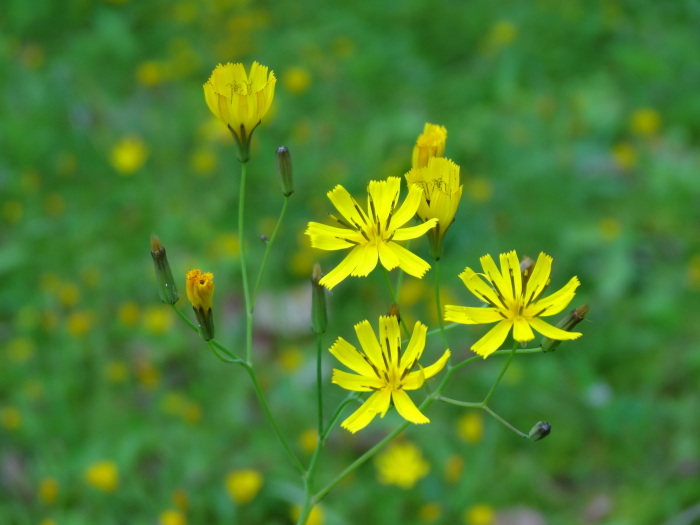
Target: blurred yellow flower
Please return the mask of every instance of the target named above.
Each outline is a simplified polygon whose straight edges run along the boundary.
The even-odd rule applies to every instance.
[[[317,505],[312,508],[305,525],[323,525],[325,517],[322,508]],[[292,508],[290,513],[292,520],[296,522],[299,518],[301,513],[301,506],[295,504]]]
[[[455,484],[461,478],[464,466],[464,461],[461,455],[454,454],[449,457],[448,458],[445,464],[444,471],[445,481],[449,484]]]
[[[127,379],[128,375],[128,369],[127,364],[120,360],[112,360],[108,362],[105,368],[105,375],[107,379],[110,383],[122,383]]]
[[[418,514],[419,514],[419,519],[424,523],[428,523],[428,524],[437,522],[441,516],[442,512],[442,509],[439,503],[433,502],[428,503],[420,507]]]
[[[195,424],[201,421],[202,415],[202,410],[199,404],[195,402],[187,399],[181,408],[181,416],[184,421],[189,424]]]
[[[59,489],[58,483],[55,478],[49,477],[45,477],[40,480],[38,488],[38,497],[41,503],[48,505],[54,503],[57,497]]]
[[[57,525],[56,521],[52,519],[46,518],[47,519],[43,519],[39,524],[40,525]]]
[[[44,394],[44,389],[43,385],[41,381],[37,379],[29,379],[23,385],[22,389],[25,394],[29,399],[34,401],[38,400],[42,398]]]
[[[630,118],[629,126],[632,132],[637,135],[643,137],[650,137],[658,134],[661,124],[661,118],[659,114],[655,109],[646,107],[635,110]]]
[[[80,337],[86,334],[92,328],[94,321],[94,317],[92,313],[88,311],[83,310],[79,311],[76,311],[69,314],[66,320],[66,326],[69,334],[75,337]]]
[[[159,525],[186,525],[187,521],[185,516],[182,512],[178,510],[169,509],[162,512],[159,517],[158,521]]]
[[[84,473],[84,478],[87,483],[95,488],[104,492],[113,492],[117,489],[119,482],[119,476],[116,464],[113,461],[105,460],[94,463],[87,468]]]
[[[160,381],[160,372],[151,362],[144,360],[138,360],[136,363],[134,372],[140,385],[145,389],[152,390],[156,388]]]
[[[430,158],[435,157],[443,157],[445,151],[447,134],[447,130],[444,126],[427,123],[426,122],[423,133],[419,135],[413,150],[412,159],[412,168],[415,169],[426,167]]]
[[[300,349],[296,347],[290,347],[282,350],[280,354],[279,362],[283,370],[287,373],[292,373],[300,367],[303,361],[303,355]]]
[[[154,305],[146,308],[141,317],[143,325],[147,332],[156,335],[162,334],[168,332],[174,323],[174,315],[172,310],[169,306],[163,305]]]
[[[162,62],[153,60],[141,62],[137,67],[136,72],[136,78],[139,84],[148,87],[157,86],[165,81],[167,68]]]
[[[217,167],[217,157],[214,151],[210,148],[202,146],[194,150],[191,154],[189,159],[190,165],[194,172],[198,174],[198,175],[207,176],[211,175]]]
[[[299,94],[305,92],[311,84],[311,76],[309,72],[306,68],[299,66],[293,66],[286,69],[283,74],[282,77],[283,82],[287,90],[294,94]]]
[[[489,33],[486,39],[486,49],[492,52],[496,51],[511,44],[517,38],[517,27],[512,22],[505,20],[499,20],[492,25]]]
[[[27,361],[33,356],[35,349],[34,341],[26,337],[18,337],[8,341],[6,348],[7,356],[10,361],[17,363],[22,363]]]
[[[625,141],[626,142],[619,142],[613,145],[611,153],[612,158],[615,165],[619,170],[624,172],[632,170],[637,164],[637,155],[634,147],[630,143]]]
[[[187,510],[189,503],[187,493],[182,489],[175,489],[172,494],[172,500],[175,506],[179,509],[183,511]]]
[[[63,214],[65,210],[66,205],[65,201],[62,196],[58,193],[50,193],[44,200],[44,210],[46,213],[48,215],[55,218]]]
[[[618,238],[621,232],[621,228],[620,224],[618,220],[612,217],[602,218],[598,225],[602,239],[608,242],[611,242]]]
[[[240,241],[238,235],[234,233],[220,233],[212,241],[209,250],[214,257],[230,259],[231,258],[237,258],[240,254]]]
[[[471,444],[479,442],[483,437],[483,414],[479,411],[468,411],[457,421],[457,435],[464,441]]]
[[[376,456],[374,461],[380,483],[387,485],[396,485],[406,490],[413,488],[418,481],[427,475],[430,469],[429,463],[424,459],[420,450],[417,446],[409,442],[393,442],[383,451]]]
[[[121,324],[130,327],[134,326],[138,323],[139,319],[139,313],[140,313],[138,305],[133,301],[127,301],[119,304],[118,312],[117,316]]]
[[[413,306],[422,300],[427,298],[428,294],[432,294],[432,291],[424,280],[405,280],[403,283],[399,291],[398,303],[404,307],[409,307]]]
[[[254,130],[259,124],[271,106],[274,95],[276,79],[273,71],[268,71],[268,67],[254,62],[248,74],[242,63],[218,65],[214,70],[208,82],[204,84],[204,91],[206,103],[213,114],[227,126],[232,133],[238,147],[240,162],[247,162],[249,157],[250,139]]]
[[[110,161],[115,170],[121,174],[126,176],[132,174],[142,167],[148,156],[148,150],[142,139],[136,136],[126,136],[113,146],[110,156]]]
[[[21,412],[17,408],[13,407],[4,407],[0,412],[0,423],[2,427],[8,430],[16,430],[21,426],[22,420]]]
[[[63,307],[69,308],[76,305],[80,297],[80,293],[79,289],[76,284],[71,283],[67,282],[65,283],[61,283],[58,287],[58,298]]]
[[[304,453],[310,454],[314,452],[316,448],[318,441],[318,431],[314,428],[308,428],[301,433],[298,439],[299,446]]]
[[[494,525],[496,516],[494,510],[489,505],[483,504],[477,504],[467,509],[464,513],[464,523],[467,525]]]
[[[466,193],[470,200],[476,203],[484,203],[489,201],[493,193],[493,189],[491,184],[488,179],[481,177],[474,177],[469,179],[465,183],[465,187]]]
[[[81,279],[84,284],[87,288],[94,289],[99,285],[101,275],[99,269],[93,266],[91,266],[86,268],[81,271]]]
[[[263,484],[263,476],[259,471],[251,469],[231,471],[227,476],[225,481],[225,485],[229,495],[234,502],[238,505],[245,505],[254,499],[259,492]]]
[[[7,223],[11,224],[15,224],[19,222],[22,218],[24,213],[24,208],[21,202],[14,200],[10,200],[3,203],[2,213],[4,218]]]

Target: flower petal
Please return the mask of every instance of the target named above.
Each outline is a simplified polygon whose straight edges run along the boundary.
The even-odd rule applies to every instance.
[[[429,419],[424,415],[420,411],[416,406],[407,393],[402,390],[394,391],[392,395],[394,404],[399,414],[406,420],[415,424],[422,424],[429,423]]]
[[[471,293],[484,302],[501,309],[507,309],[502,299],[491,286],[484,281],[482,277],[483,274],[478,274],[468,267],[463,272],[459,274],[459,277]]]
[[[400,207],[393,214],[390,225],[390,231],[398,229],[409,221],[416,213],[421,202],[423,191],[419,185],[411,184],[409,187],[408,195]]]
[[[389,270],[396,268],[400,264],[400,260],[398,256],[387,244],[383,243],[379,243],[377,246],[379,255],[379,259],[383,267]]]
[[[510,301],[518,300],[519,301],[522,296],[522,275],[519,260],[515,251],[512,251],[505,254],[501,254],[500,258],[501,262],[501,268],[503,277],[509,284],[508,289],[512,291],[512,298],[507,299]]]
[[[354,271],[358,264],[361,253],[361,246],[357,246],[350,251],[350,252],[338,265],[321,279],[318,283],[330,290],[350,275]]]
[[[355,372],[363,376],[370,377],[378,377],[376,371],[368,361],[356,348],[341,337],[340,336],[328,351],[339,360],[343,364]]]
[[[574,340],[581,336],[582,334],[578,332],[571,332],[563,330],[552,325],[539,318],[530,320],[530,325],[538,332],[546,337],[556,340]]]
[[[531,302],[537,300],[549,282],[553,258],[552,257],[542,252],[539,255],[526,286],[526,289],[524,297],[524,304],[527,305]]]
[[[386,227],[390,232],[392,227],[389,218],[395,207],[398,202],[400,190],[401,179],[397,177],[390,177],[385,181],[371,181],[368,185],[368,212],[383,228]]]
[[[431,378],[442,370],[446,364],[451,354],[448,348],[443,354],[436,362],[429,366],[424,368],[423,371],[426,380]]]
[[[357,225],[361,227],[366,226],[368,220],[365,212],[361,209],[359,205],[346,189],[342,185],[337,185],[334,189],[326,194],[335,207],[350,225]]]
[[[388,361],[389,369],[398,369],[399,365],[401,345],[401,335],[398,320],[396,316],[380,316],[379,321],[379,342],[382,348],[382,352]]]
[[[430,269],[430,265],[422,259],[403,247],[393,242],[388,243],[388,247],[394,251],[400,260],[399,267],[405,272],[415,277],[420,278]]]
[[[305,234],[310,237],[312,247],[324,250],[338,250],[355,246],[358,243],[350,241],[356,241],[357,233],[351,230],[334,227],[315,222],[309,222]]]
[[[575,290],[581,284],[577,277],[573,277],[565,286],[556,292],[528,306],[525,312],[526,315],[547,316],[555,315],[561,312],[571,301],[575,295]]]
[[[347,390],[364,392],[375,390],[384,386],[384,382],[375,377],[369,377],[361,375],[353,374],[340,370],[334,368],[331,382]]]
[[[342,422],[341,426],[352,433],[355,433],[368,425],[378,413],[375,407],[376,403],[375,396],[377,396],[378,392],[376,392],[365,401],[357,410]]]
[[[403,376],[406,370],[411,370],[420,358],[425,346],[427,330],[427,326],[419,322],[416,322],[410,339],[407,347],[404,353],[401,357],[399,369],[400,376]]]
[[[355,268],[351,273],[352,276],[361,277],[367,276],[376,267],[378,259],[378,251],[376,245],[363,244],[358,246],[353,250],[357,252],[357,263]]]
[[[521,342],[525,342],[530,341],[534,338],[534,334],[528,323],[528,321],[521,316],[514,318],[513,325],[513,337],[516,341]]]
[[[369,359],[374,368],[380,371],[386,370],[386,367],[381,348],[374,331],[369,321],[365,320],[354,326],[355,331],[359,342],[365,354]]]
[[[513,323],[512,320],[503,320],[495,326],[484,336],[471,347],[472,350],[485,358],[492,353],[500,348],[507,336]]]
[[[448,321],[455,322],[462,324],[483,324],[501,321],[503,317],[496,308],[492,308],[470,307],[466,307],[454,305],[445,305],[444,309],[445,313],[444,319]]]
[[[393,241],[401,241],[408,240],[420,237],[433,228],[438,224],[437,219],[431,219],[419,225],[409,227],[396,229],[393,236]]]

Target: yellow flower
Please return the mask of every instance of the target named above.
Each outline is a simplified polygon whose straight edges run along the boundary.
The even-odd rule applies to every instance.
[[[204,86],[205,100],[212,113],[227,126],[232,133],[238,147],[241,162],[247,162],[249,155],[250,138],[253,132],[269,109],[273,100],[276,81],[274,72],[268,72],[268,67],[254,62],[248,75],[242,63],[218,65],[214,70],[209,80]]]
[[[410,442],[393,443],[384,451],[378,455],[375,460],[375,465],[378,471],[378,476],[380,483],[387,485],[396,485],[406,490],[411,489],[421,479],[427,475],[430,469],[430,465],[422,456],[420,449]]]
[[[424,523],[434,523],[438,521],[442,514],[442,510],[440,504],[435,502],[431,502],[425,504],[420,508],[418,513],[420,520]]]
[[[55,479],[50,477],[46,477],[41,479],[38,489],[38,496],[40,501],[45,504],[49,505],[55,502],[57,497],[59,488],[58,483]]]
[[[158,520],[159,525],[186,525],[187,521],[185,515],[181,511],[177,510],[170,509],[161,513]]]
[[[284,73],[282,79],[285,86],[291,93],[298,94],[302,93],[307,90],[311,82],[311,76],[306,68],[298,66],[294,66],[287,69]]]
[[[148,151],[144,143],[139,137],[133,136],[127,136],[122,139],[113,147],[110,158],[110,162],[115,169],[123,175],[131,175],[141,167],[145,162],[148,156]]]
[[[464,414],[457,422],[457,432],[459,437],[464,441],[468,443],[476,443],[482,440],[483,434],[483,415],[479,412],[471,411]]]
[[[0,423],[3,428],[10,430],[14,430],[20,427],[22,420],[21,412],[17,408],[13,407],[4,407],[0,412]]]
[[[443,157],[444,155],[447,134],[447,130],[444,126],[426,123],[423,132],[418,138],[413,150],[412,165],[413,169],[420,168],[427,166],[429,159],[433,157]]]
[[[254,499],[259,492],[263,484],[263,478],[261,473],[256,470],[250,469],[231,471],[226,478],[225,484],[230,497],[237,505],[245,505]]]
[[[341,370],[333,369],[332,382],[348,390],[363,392],[374,392],[363,405],[344,421],[341,426],[354,433],[368,425],[376,415],[384,416],[392,403],[400,414],[407,421],[417,424],[429,423],[429,419],[420,412],[406,392],[420,388],[429,379],[438,373],[445,365],[450,355],[450,351],[446,350],[441,358],[431,366],[424,368],[418,364],[425,346],[427,327],[417,321],[405,352],[401,353],[401,337],[398,320],[395,316],[380,316],[379,320],[380,336],[378,340],[369,322],[365,320],[355,325],[355,331],[363,350],[363,354],[340,336],[329,350],[339,361],[357,374],[352,374]]]
[[[84,474],[84,477],[87,483],[100,490],[106,492],[114,492],[118,486],[119,479],[117,467],[115,463],[111,461],[100,461],[87,468]]]
[[[423,193],[417,214],[424,223],[434,218],[438,220],[437,226],[426,233],[430,242],[432,257],[439,261],[442,254],[442,241],[447,230],[453,222],[456,211],[462,196],[463,188],[460,184],[460,167],[452,161],[443,157],[431,157],[425,167],[411,169],[405,176],[409,186],[417,185],[422,188]]]
[[[67,317],[66,324],[68,332],[75,337],[80,337],[84,335],[92,328],[94,320],[91,312],[87,311],[77,311],[72,313]]]
[[[632,132],[639,136],[646,137],[650,137],[657,134],[661,126],[661,118],[658,112],[654,108],[644,107],[636,110],[630,118],[630,122],[629,124]]]
[[[633,146],[628,142],[619,142],[614,145],[611,151],[611,155],[614,163],[621,171],[626,172],[631,170],[637,165],[637,155]]]
[[[301,433],[298,438],[298,444],[301,449],[308,454],[312,454],[316,449],[318,442],[318,431],[314,428],[308,428]]]
[[[495,522],[495,512],[489,505],[483,504],[477,504],[467,509],[464,513],[464,523],[467,525],[493,525]]]
[[[305,525],[323,525],[324,521],[324,516],[322,508],[317,505],[312,508],[306,521]],[[292,506],[291,517],[294,522],[298,521],[301,513],[301,506],[297,505]]]
[[[401,180],[397,177],[391,177],[384,181],[370,181],[368,188],[368,212],[364,211],[353,197],[340,184],[326,194],[343,217],[329,216],[342,227],[334,227],[314,222],[310,222],[305,233],[311,237],[311,246],[324,250],[353,249],[338,266],[321,279],[320,284],[331,289],[349,276],[367,276],[375,268],[378,260],[388,271],[398,267],[410,275],[420,278],[426,273],[430,265],[395,242],[418,238],[436,225],[438,219],[433,219],[417,226],[402,228],[415,214],[420,204],[422,189],[414,184],[409,189],[409,194],[400,208],[396,209],[398,204]]]
[[[513,338],[520,343],[534,340],[533,328],[550,339],[559,340],[574,340],[582,334],[559,329],[540,319],[540,317],[558,314],[571,302],[580,283],[577,277],[573,277],[563,288],[547,297],[541,298],[549,284],[552,262],[552,258],[544,253],[540,254],[533,268],[521,274],[520,264],[515,250],[500,255],[500,272],[489,254],[480,258],[484,274],[478,274],[468,267],[459,276],[467,288],[477,297],[487,303],[489,307],[469,307],[445,305],[445,320],[465,324],[499,323],[471,347],[473,351],[485,358],[499,348],[513,327]]]
[[[203,273],[198,269],[193,269],[188,272],[186,276],[186,290],[187,296],[192,306],[200,328],[200,333],[205,341],[211,340],[214,336],[214,328],[212,310],[212,298],[214,290],[213,273]]]
[[[444,469],[444,473],[445,481],[449,484],[454,484],[458,482],[462,475],[464,467],[464,461],[461,455],[455,454],[448,457]]]

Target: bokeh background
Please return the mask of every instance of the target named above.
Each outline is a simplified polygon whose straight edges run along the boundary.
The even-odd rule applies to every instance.
[[[338,183],[360,195],[369,180],[406,173],[414,141],[427,121],[448,127],[447,155],[461,166],[465,195],[448,238],[442,273],[445,303],[474,304],[455,275],[487,253],[551,254],[555,259],[552,286],[561,286],[574,274],[583,282],[575,302],[592,306],[580,339],[549,354],[516,358],[491,406],[524,432],[538,420],[550,421],[554,432],[540,443],[525,441],[485,414],[435,404],[428,413],[433,423],[406,431],[403,453],[364,465],[324,500],[315,523],[465,523],[469,525],[598,523],[611,525],[700,523],[699,308],[700,272],[698,144],[700,132],[699,2],[543,0],[524,2],[389,0],[385,2],[208,0],[67,0],[62,2],[5,0],[0,19],[0,523],[54,525],[110,524],[291,523],[291,506],[302,497],[300,481],[269,430],[242,370],[222,363],[157,297],[149,248],[150,233],[161,236],[178,280],[191,266],[215,273],[217,337],[238,350],[242,335],[236,216],[239,169],[231,139],[204,104],[202,85],[218,62],[257,60],[274,70],[279,80],[272,110],[254,136],[248,188],[247,241],[255,269],[282,204],[274,167],[274,148],[287,144],[294,158],[296,190],[266,275],[256,315],[255,358],[260,378],[283,428],[305,462],[315,442],[314,341],[309,328],[309,274],[315,260],[330,270],[341,256],[312,251],[302,231],[309,220],[323,221],[332,208],[324,193]],[[353,323],[385,313],[390,302],[381,276],[376,273],[365,279],[349,279],[332,291],[326,347],[340,335],[354,342]],[[318,480],[327,481],[400,421],[393,412],[355,436],[337,429],[322,457]],[[406,278],[400,295],[404,316],[435,326],[432,271],[422,281]],[[504,361],[496,357],[467,368],[449,387],[451,397],[480,401]],[[484,327],[458,327],[448,335],[453,354],[464,358]],[[328,381],[324,388],[328,412],[345,394]],[[441,353],[439,338],[430,339],[426,363]],[[408,472],[409,482],[396,485],[395,473]],[[424,239],[413,248],[428,258]]]

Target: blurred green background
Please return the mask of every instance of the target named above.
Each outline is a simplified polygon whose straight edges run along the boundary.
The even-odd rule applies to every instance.
[[[490,405],[524,432],[540,419],[552,423],[552,436],[538,443],[527,442],[482,413],[433,404],[430,425],[408,429],[404,441],[417,445],[430,471],[410,489],[381,484],[373,461],[362,467],[322,502],[323,523],[597,524],[700,523],[699,310],[700,270],[698,143],[700,136],[700,3],[693,1],[390,1],[376,3],[221,0],[67,0],[62,2],[6,0],[0,14],[0,393],[0,523],[7,524],[76,525],[88,524],[290,523],[290,505],[301,500],[301,483],[272,435],[242,370],[219,362],[195,334],[158,301],[149,251],[149,234],[160,235],[184,294],[184,273],[193,266],[215,273],[217,338],[237,350],[242,334],[236,215],[239,169],[231,139],[205,106],[202,86],[218,62],[262,62],[279,78],[272,111],[254,134],[247,211],[249,253],[255,270],[282,204],[274,167],[274,148],[287,144],[294,158],[296,191],[266,275],[256,315],[255,356],[258,373],[281,424],[305,462],[315,438],[314,341],[308,326],[309,274],[316,260],[328,271],[342,254],[314,252],[302,232],[308,220],[324,221],[332,208],[324,193],[340,183],[359,196],[369,180],[402,175],[409,169],[412,147],[426,121],[448,127],[447,155],[461,166],[465,192],[443,259],[443,295],[448,304],[475,304],[455,275],[484,255],[514,250],[534,258],[541,250],[555,257],[552,290],[576,274],[583,283],[573,304],[592,306],[582,338],[551,353],[517,358]],[[390,301],[379,271],[367,278],[346,280],[329,295],[331,316],[325,346],[341,336],[356,344],[352,324],[385,313]],[[335,430],[321,459],[320,482],[326,482],[400,421],[394,412],[355,435]],[[400,298],[405,318],[435,326],[432,270],[422,281],[406,278]],[[480,401],[504,361],[495,357],[466,368],[449,388],[450,397]],[[485,327],[460,327],[448,333],[453,355],[464,358]],[[241,470],[252,470],[263,486],[248,503],[230,487]],[[324,388],[328,413],[346,394],[328,380]],[[423,359],[429,364],[441,353],[439,338],[432,338]],[[412,246],[428,259],[426,240]]]

